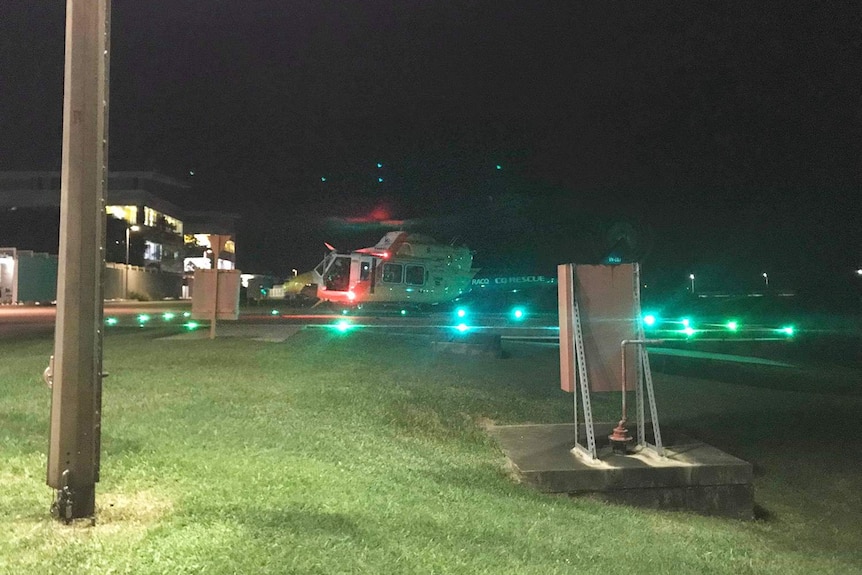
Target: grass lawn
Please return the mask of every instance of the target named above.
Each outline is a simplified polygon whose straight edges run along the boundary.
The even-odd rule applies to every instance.
[[[641,573],[862,573],[862,457],[857,426],[862,397],[840,388],[784,389],[775,376],[766,382],[726,382],[655,373],[662,424],[674,425],[754,464],[758,521],[744,522],[615,506],[588,499],[542,495],[508,478],[500,451],[482,430],[483,423],[565,422],[571,419],[571,397],[558,390],[557,349],[514,345],[506,360],[432,352],[426,339],[362,332],[344,334],[308,328],[281,344],[232,339],[182,341],[160,338],[168,333],[143,330],[111,333],[106,339],[101,481],[97,486],[98,524],[63,525],[48,517],[52,494],[45,481],[50,393],[40,378],[54,342],[49,338],[2,341],[0,369],[0,573],[141,573],[464,574]],[[616,418],[618,397],[595,396],[596,419]]]

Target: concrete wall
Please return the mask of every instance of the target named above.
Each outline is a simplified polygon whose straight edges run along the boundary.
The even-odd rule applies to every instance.
[[[15,303],[54,302],[57,297],[56,292],[58,276],[58,260],[57,256],[3,247],[3,255],[12,256],[12,260],[6,259],[0,269],[0,303]],[[150,301],[181,297],[183,280],[182,274],[154,270],[120,264],[107,263],[104,276],[104,299],[136,299]]]
[[[180,299],[181,295],[183,279],[181,274],[165,272],[120,264],[107,263],[105,271],[104,292],[104,299],[135,299],[152,301],[170,298]]]

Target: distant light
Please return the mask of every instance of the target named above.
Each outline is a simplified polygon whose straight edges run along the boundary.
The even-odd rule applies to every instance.
[[[162,317],[165,321],[169,321],[173,319],[174,318],[176,314],[175,314],[171,312],[165,312],[162,316]]]
[[[683,331],[687,336],[691,336],[694,335],[695,331],[693,327],[687,326]]]
[[[348,309],[343,309],[341,313],[343,314],[341,315],[347,315],[349,311]]]
[[[326,177],[322,177],[320,178],[321,182],[326,182],[327,180],[327,178]]]
[[[689,318],[683,318],[681,321],[682,325],[685,327],[690,327],[690,325],[691,323]]]
[[[728,330],[733,331],[737,331],[739,326],[737,321],[731,320],[726,323],[726,326]]]
[[[378,177],[378,183],[381,183],[385,180],[381,177]]]
[[[656,321],[656,316],[652,314],[648,314],[643,317],[643,321],[646,326],[651,327],[655,325]]]
[[[407,314],[407,311],[405,309],[401,309],[400,312],[401,315],[403,316]]]
[[[456,311],[456,313],[457,317],[462,318],[466,316],[466,309],[464,308],[458,308]]]
[[[356,298],[356,294],[352,291],[348,291],[347,296],[350,301],[354,301]]]
[[[198,322],[190,321],[186,323],[185,322],[184,326],[187,330],[192,331],[198,328],[199,326]]]
[[[147,314],[141,314],[137,316],[137,318],[138,322],[143,324],[149,321],[150,321],[151,317]]]
[[[525,313],[523,308],[515,308],[512,312],[512,316],[517,320],[523,319]]]
[[[276,316],[279,315],[279,311],[276,309],[272,309],[270,313],[271,313],[272,316]]]
[[[793,326],[784,326],[779,330],[783,333],[788,336],[793,336],[795,332],[795,330]]]
[[[695,276],[693,273],[689,275],[689,279],[693,280],[694,278],[695,280]]]
[[[348,321],[344,320],[341,320],[335,324],[335,326],[338,331],[343,333],[349,330],[352,326]]]
[[[860,276],[862,276],[862,268],[860,268],[856,270],[856,274]]]
[[[118,319],[114,317],[109,317],[105,319],[106,326],[107,325],[111,326],[119,324],[118,323]]]
[[[377,165],[377,167],[378,169],[383,167],[383,164],[378,162]]]
[[[497,170],[502,170],[502,166],[499,164],[497,164],[496,167]]]
[[[469,330],[470,328],[465,323],[461,323],[456,326],[456,328],[459,332],[463,333]]]
[[[187,312],[183,312],[183,317],[186,318],[187,318],[191,316],[191,312],[185,311]]]

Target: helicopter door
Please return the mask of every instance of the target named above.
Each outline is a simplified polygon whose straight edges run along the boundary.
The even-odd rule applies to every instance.
[[[354,254],[351,264],[351,286],[355,288],[361,284],[363,287],[368,286],[368,290],[373,293],[373,280],[372,278],[374,258],[370,256],[360,255],[358,257]]]

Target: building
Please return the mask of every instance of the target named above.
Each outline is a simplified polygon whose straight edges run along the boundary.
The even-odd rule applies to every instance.
[[[235,269],[235,231],[238,215],[191,210],[178,207],[192,186],[179,180],[153,172],[110,172],[108,181],[105,238],[105,258],[109,268],[129,268],[122,272],[125,289],[117,290],[107,284],[106,293],[120,293],[119,297],[129,297],[129,284],[136,285],[130,277],[147,273],[173,274],[182,279],[178,285],[188,284],[183,278],[199,267],[210,268],[214,259],[208,238],[213,234],[231,236],[217,259],[220,269]],[[57,253],[59,241],[60,172],[0,172],[0,246],[53,254]],[[159,286],[175,283],[160,281]],[[164,288],[157,288],[158,296]]]

